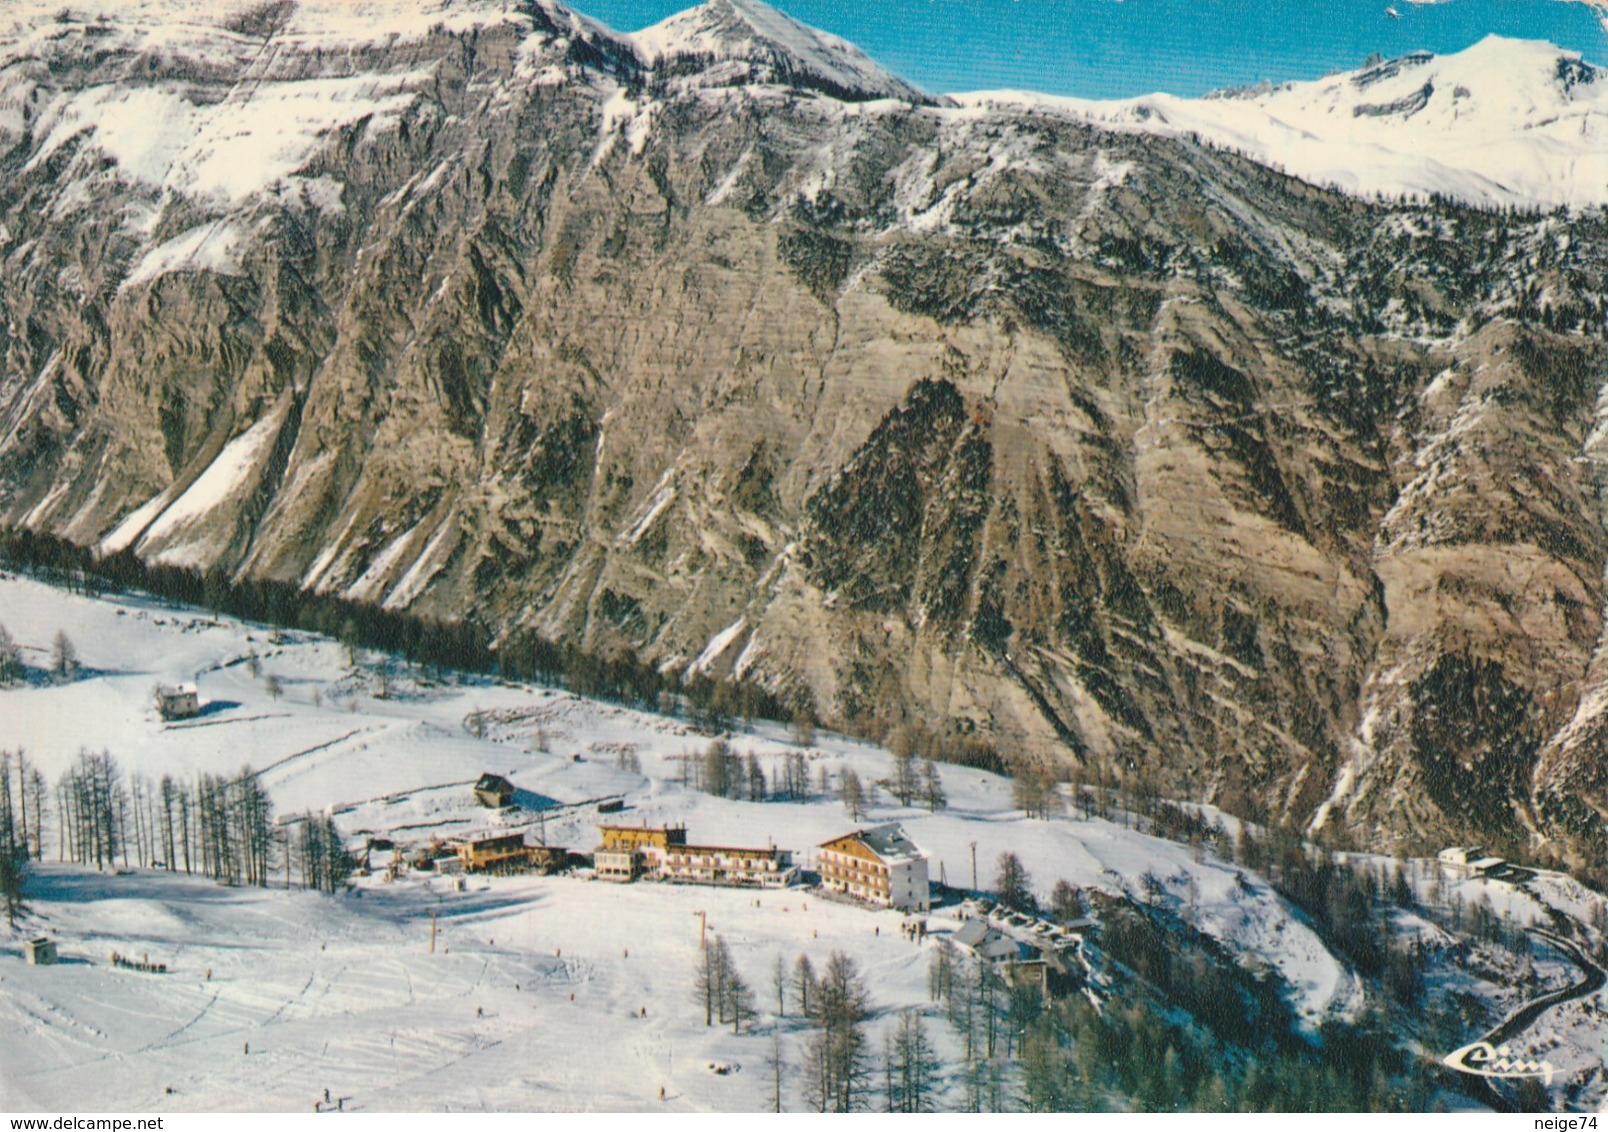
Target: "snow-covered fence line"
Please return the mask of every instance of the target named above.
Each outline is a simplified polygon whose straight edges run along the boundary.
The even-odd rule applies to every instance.
[[[295,760],[330,748],[348,740],[365,731],[375,730],[371,727],[355,729],[335,738],[291,754],[271,764],[261,768],[255,772],[258,778]]]
[[[122,955],[115,950],[110,953],[110,959],[114,967],[148,973],[163,974],[167,973],[166,963],[150,963],[148,953],[137,960]]]
[[[277,718],[291,718],[289,713],[281,712],[223,719],[171,724],[164,726],[163,730],[186,730],[231,724],[235,724],[259,721]]]

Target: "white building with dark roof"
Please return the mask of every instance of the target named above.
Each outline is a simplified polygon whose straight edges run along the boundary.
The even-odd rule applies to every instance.
[[[193,718],[199,715],[199,697],[196,685],[189,683],[174,686],[166,685],[159,686],[156,692],[156,697],[158,712],[165,721]]]
[[[817,869],[825,888],[866,902],[908,911],[926,911],[931,907],[927,857],[906,835],[897,822],[847,834],[822,844],[817,849]]]
[[[1506,865],[1504,858],[1489,855],[1477,847],[1454,847],[1441,850],[1436,858],[1444,874],[1454,879],[1467,879],[1483,877]]]

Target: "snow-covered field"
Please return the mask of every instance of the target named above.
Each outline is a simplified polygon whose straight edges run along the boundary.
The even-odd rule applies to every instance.
[[[883,1009],[926,1004],[926,954],[901,937],[887,917],[801,895],[643,885],[624,887],[559,877],[474,879],[461,894],[448,882],[364,886],[360,897],[324,898],[302,892],[222,888],[201,879],[152,874],[110,877],[66,866],[46,868],[35,892],[41,927],[63,940],[64,965],[36,969],[7,958],[0,976],[0,1025],[17,1037],[0,1078],[0,1109],[27,1111],[72,1094],[77,1109],[308,1110],[326,1087],[353,1110],[629,1110],[661,1107],[703,1110],[756,1110],[769,1108],[768,1034],[704,1028],[692,991],[702,909],[756,992],[762,1010],[775,1008],[768,975],[775,955],[810,954],[818,965],[835,949],[853,953]],[[114,968],[106,960],[111,949],[168,963],[166,976]],[[438,915],[437,952],[429,953],[429,912]],[[789,1032],[787,1056],[799,1060],[803,1038]]]
[[[927,1010],[928,949],[900,937],[899,916],[826,901],[808,893],[610,885],[577,876],[471,879],[461,893],[449,879],[367,877],[350,896],[222,888],[202,879],[147,871],[109,877],[69,865],[44,864],[32,883],[30,916],[0,940],[0,1027],[17,1036],[0,1077],[0,1109],[34,1107],[73,1088],[82,1108],[306,1108],[326,1089],[362,1109],[768,1109],[773,960],[848,951],[866,976],[882,1027],[904,1006]],[[406,844],[486,825],[468,787],[482,771],[505,773],[518,788],[568,805],[545,823],[546,842],[586,852],[597,842],[594,800],[624,794],[630,824],[687,823],[693,841],[790,847],[808,867],[814,846],[854,827],[835,798],[757,804],[714,798],[682,785],[683,759],[710,741],[681,722],[545,689],[468,678],[429,682],[395,662],[304,633],[281,633],[140,597],[89,598],[10,575],[0,578],[0,616],[34,671],[27,686],[0,691],[0,749],[22,746],[52,782],[86,749],[111,751],[126,773],[153,777],[258,768],[280,815],[330,810],[344,834],[387,833]],[[1146,871],[1162,881],[1162,900],[1252,964],[1272,964],[1286,979],[1305,1025],[1358,1014],[1362,986],[1264,881],[1210,855],[1099,819],[1026,820],[1011,805],[1011,783],[982,771],[942,766],[947,811],[902,808],[881,789],[861,825],[896,819],[930,856],[932,877],[969,887],[974,841],[979,885],[989,887],[1000,852],[1016,851],[1043,899],[1055,881],[1138,895]],[[762,1018],[752,1035],[706,1029],[692,994],[700,912],[726,941],[758,998]],[[811,780],[852,767],[868,783],[889,776],[892,761],[883,749],[825,733],[807,750]],[[196,681],[204,707],[198,720],[164,724],[150,702],[155,682]],[[736,751],[754,754],[773,783],[792,744],[779,726],[732,734]],[[43,672],[57,630],[72,638],[85,669],[76,681],[55,684]],[[61,940],[64,965],[37,969],[19,962],[21,939],[42,932]],[[111,950],[169,964],[166,976],[112,968]],[[787,1057],[801,1058],[804,1035],[790,1018],[780,1023]],[[393,664],[387,698],[374,698],[380,665]],[[943,1049],[954,1039],[936,1017],[929,1028]],[[428,951],[430,911],[438,914],[438,951]],[[958,924],[938,911],[935,937]]]

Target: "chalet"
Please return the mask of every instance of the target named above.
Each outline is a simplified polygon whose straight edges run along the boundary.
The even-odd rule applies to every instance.
[[[797,879],[791,851],[774,848],[744,848],[680,845],[667,848],[662,856],[659,868],[660,878],[669,882],[772,888],[786,887]]]
[[[464,869],[471,872],[522,867],[528,862],[529,856],[522,833],[493,835],[472,834],[450,840],[446,843],[456,854]]]
[[[965,922],[953,935],[954,942],[970,951],[981,959],[994,963],[1019,961],[1031,958],[1035,953],[1027,946],[988,924],[985,920],[973,919]]]
[[[197,687],[193,684],[181,684],[176,686],[160,685],[156,693],[157,707],[161,718],[168,721],[193,718],[199,715],[199,700]]]
[[[965,922],[952,936],[954,942],[999,971],[1012,986],[1033,991],[1044,997],[1060,997],[1076,987],[1076,982],[1068,961],[1076,958],[1076,944],[1069,949],[1058,950],[1054,941],[1025,941],[1012,935],[997,924],[983,919],[972,919]]]
[[[493,809],[500,809],[510,805],[516,789],[510,781],[502,776],[490,773],[482,775],[473,788],[475,799],[481,806]]]
[[[599,879],[622,883],[628,883],[642,876],[646,862],[642,851],[633,847],[614,847],[600,846],[593,852],[594,875]]]
[[[600,879],[626,883],[659,869],[666,852],[673,847],[686,847],[686,829],[684,825],[655,827],[604,824],[599,827],[601,844],[593,851],[594,875]]]
[[[656,827],[604,824],[599,827],[600,835],[600,847],[604,849],[643,849],[656,857],[672,846],[685,846],[688,840],[685,825]]]
[[[1505,867],[1506,863],[1503,858],[1487,855],[1477,847],[1454,847],[1441,850],[1437,857],[1442,872],[1451,879],[1469,879],[1485,877]]]
[[[55,965],[59,959],[56,941],[42,937],[23,942],[24,960],[30,965]]]
[[[817,850],[817,867],[825,888],[874,904],[910,911],[927,911],[930,907],[927,857],[909,839],[896,822],[868,829],[856,831],[820,845]]]
[[[594,876],[608,881],[627,882],[643,877],[678,883],[775,888],[786,887],[798,878],[791,851],[772,848],[688,845],[686,826],[631,826],[607,824],[600,826],[600,844],[593,852]]]

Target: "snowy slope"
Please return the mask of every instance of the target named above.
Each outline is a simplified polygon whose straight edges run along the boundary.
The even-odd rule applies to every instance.
[[[505,773],[520,787],[565,805],[626,793],[633,821],[684,821],[699,835],[730,843],[776,844],[796,850],[807,865],[811,848],[853,827],[836,800],[758,805],[711,797],[682,785],[682,757],[709,741],[680,722],[558,692],[479,681],[420,688],[395,675],[390,699],[373,699],[373,663],[351,670],[341,647],[306,633],[271,635],[260,628],[140,599],[99,600],[67,595],[26,579],[0,579],[0,620],[24,648],[26,662],[41,669],[58,627],[77,643],[87,676],[64,686],[43,681],[0,692],[5,718],[0,747],[23,746],[53,781],[84,749],[109,749],[134,774],[234,773],[246,762],[262,772],[281,815],[334,808],[346,830],[393,831],[404,840],[477,827],[482,821],[466,785],[485,770]],[[1146,870],[1161,880],[1166,903],[1181,911],[1192,886],[1196,924],[1251,960],[1276,966],[1292,985],[1303,1017],[1350,1016],[1360,1004],[1352,979],[1312,932],[1262,881],[1240,890],[1233,865],[1104,820],[1029,821],[1012,808],[1010,781],[969,767],[943,767],[950,808],[937,814],[898,806],[883,790],[865,821],[900,820],[931,857],[932,878],[969,883],[970,842],[976,841],[980,881],[987,885],[1000,852],[1017,852],[1046,900],[1056,879],[1115,893],[1135,893]],[[824,734],[808,756],[812,782],[824,766],[833,781],[850,766],[869,784],[888,777],[892,764],[884,749]],[[205,708],[199,720],[164,725],[150,705],[150,687],[157,681],[197,681]],[[772,782],[791,746],[780,727],[765,726],[732,740],[740,753],[754,753]],[[585,850],[595,842],[595,815],[585,810],[560,814],[546,827],[551,842]],[[637,752],[641,772],[620,770],[612,753],[625,745]],[[464,724],[472,712],[491,720],[485,739],[472,738]],[[265,677],[276,675],[287,692],[277,701],[265,692]],[[244,660],[255,650],[264,676],[253,679]]]
[[[672,68],[679,62],[738,64],[724,76],[728,84],[745,81],[781,81],[820,86],[855,100],[890,98],[919,102],[928,100],[917,88],[889,74],[852,44],[836,36],[802,25],[758,0],[712,0],[629,36],[649,64],[661,69]]]
[[[30,169],[77,140],[112,160],[120,176],[136,183],[225,205],[238,204],[280,184],[306,164],[332,130],[366,120],[373,131],[392,123],[432,76],[396,63],[355,70],[346,61],[354,46],[387,46],[423,37],[434,29],[465,30],[499,22],[531,23],[491,0],[414,4],[396,0],[317,0],[286,6],[282,18],[264,23],[249,19],[260,3],[203,5],[166,0],[114,3],[104,0],[72,7],[65,21],[56,19],[61,6],[25,0],[0,9],[0,150],[29,136],[40,139],[29,160]],[[77,46],[90,26],[95,49],[106,55],[127,52],[145,56],[152,79],[110,72],[82,86],[59,86],[57,61],[82,63]],[[241,77],[219,101],[205,80],[233,72]],[[308,58],[328,52],[327,73],[309,73]]]
[[[71,1083],[83,1107],[98,1109],[306,1109],[327,1088],[354,1110],[767,1109],[771,1027],[796,1065],[806,1036],[791,1016],[766,1022],[754,1036],[706,1028],[690,993],[701,911],[771,1014],[773,963],[846,950],[865,974],[882,1027],[906,1007],[924,1011],[943,1060],[956,1062],[955,1038],[926,996],[929,948],[960,925],[951,909],[934,913],[926,946],[899,937],[897,915],[826,902],[806,891],[767,893],[640,884],[621,888],[573,876],[471,879],[463,892],[447,879],[363,880],[359,895],[328,899],[297,891],[221,889],[204,880],[146,870],[111,878],[69,865],[45,864],[30,889],[32,910],[14,933],[0,929],[0,1026],[24,1036],[0,1077],[0,1109],[41,1107]],[[713,798],[681,784],[685,758],[708,742],[681,722],[545,689],[466,679],[429,683],[395,665],[388,699],[373,698],[377,654],[349,663],[343,647],[306,633],[280,633],[135,596],[95,599],[0,575],[0,616],[35,671],[24,687],[0,690],[0,748],[21,745],[52,780],[85,748],[111,750],[128,776],[236,771],[247,761],[260,770],[280,815],[328,809],[346,834],[386,833],[404,845],[486,826],[468,785],[487,769],[562,807],[540,825],[548,843],[586,850],[596,841],[594,799],[624,793],[631,823],[685,822],[696,839],[790,847],[808,865],[812,847],[854,826],[834,799],[760,804]],[[1159,902],[1227,945],[1245,963],[1278,968],[1306,1025],[1356,1016],[1364,1001],[1358,982],[1260,877],[1199,850],[1100,819],[1025,820],[1012,806],[1010,782],[979,770],[942,767],[950,808],[934,814],[899,806],[879,789],[862,824],[897,819],[930,857],[933,877],[968,885],[973,845],[985,888],[1001,851],[1017,852],[1042,899],[1056,880]],[[869,784],[889,776],[886,750],[824,734],[806,754],[811,781],[852,768]],[[164,725],[148,704],[153,681],[195,678],[204,702],[200,719]],[[79,680],[56,685],[39,672],[58,627],[74,638],[87,669]],[[731,736],[775,781],[791,745],[777,726]],[[21,938],[45,931],[62,942],[65,965],[30,969],[16,961]],[[161,978],[109,967],[111,949],[169,964]],[[1584,916],[1591,895],[1557,876],[1546,891]],[[1535,901],[1492,888],[1523,919],[1541,918]],[[1590,1035],[1578,1026],[1557,1038],[1577,1048]],[[1563,981],[1566,967],[1550,960],[1539,973]],[[427,949],[432,911],[439,927],[438,951]],[[266,692],[269,674],[287,689],[279,700]],[[255,679],[245,659],[255,651],[263,674]],[[605,1047],[609,1058],[576,1057]]]
[[[269,33],[332,47],[377,40],[403,41],[422,38],[437,27],[456,32],[527,19],[517,6],[501,0],[297,0],[291,5],[264,4],[262,0],[85,0],[66,5],[48,0],[11,0],[0,9],[0,44],[10,37],[57,34],[76,24],[100,23],[135,28],[173,45],[210,39],[215,30],[228,29],[236,38],[254,45]],[[543,0],[541,9],[560,9],[568,18],[568,10]]]
[[[1127,130],[1199,138],[1280,167],[1306,180],[1363,195],[1443,194],[1474,203],[1587,206],[1608,203],[1608,75],[1551,44],[1491,36],[1460,53],[1443,56],[1417,54],[1317,80],[1188,99],[1163,94],[1106,102],[1011,92],[984,92],[953,96],[963,106],[1037,108]]]

